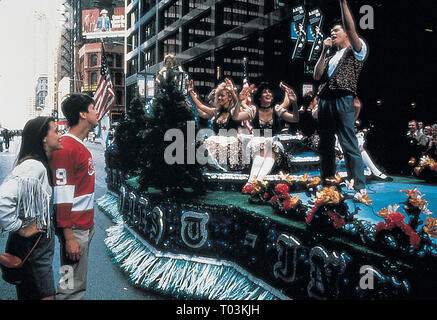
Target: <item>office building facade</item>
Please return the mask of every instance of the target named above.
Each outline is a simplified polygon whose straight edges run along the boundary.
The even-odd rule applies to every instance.
[[[127,106],[134,95],[138,78],[147,74],[156,74],[162,66],[164,57],[168,54],[175,54],[178,63],[189,73],[193,80],[197,91],[204,97],[223,77],[231,77],[237,86],[241,86],[244,76],[248,77],[249,82],[269,81],[275,84],[282,80],[289,82],[302,81],[303,68],[290,66],[291,46],[289,26],[291,19],[291,8],[297,1],[259,0],[130,0],[126,0],[126,34],[125,38]],[[243,67],[243,58],[247,58],[246,68]]]

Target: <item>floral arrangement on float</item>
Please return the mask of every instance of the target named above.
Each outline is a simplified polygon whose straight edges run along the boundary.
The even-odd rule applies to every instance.
[[[429,202],[423,198],[424,195],[416,188],[409,190],[399,190],[407,195],[407,199],[404,203],[404,210],[409,218],[408,224],[406,220],[407,217],[398,210],[400,206],[396,204],[382,209],[378,212],[378,216],[386,220],[375,225],[376,239],[379,241],[387,242],[387,239],[394,241],[396,245],[402,249],[409,249],[418,250],[426,244],[431,244],[428,237],[437,238],[437,219],[430,216],[426,216],[426,224],[420,231],[420,226],[424,223],[420,219],[420,213],[431,214],[427,206]]]
[[[325,180],[330,186],[321,187],[321,179],[317,177],[311,178],[306,174],[297,179],[281,172],[278,176],[280,181],[275,184],[264,181],[256,181],[245,186],[241,192],[250,195],[249,201],[252,203],[272,205],[279,214],[303,218],[308,226],[328,232],[325,225],[329,224],[335,230],[348,231],[352,229],[361,234],[362,243],[371,243],[380,247],[381,243],[393,248],[416,252],[427,247],[431,250],[437,249],[436,245],[431,242],[429,238],[437,238],[437,218],[429,217],[431,213],[427,207],[428,201],[424,199],[424,195],[416,188],[409,190],[399,190],[407,195],[407,200],[403,202],[406,215],[398,211],[401,207],[397,204],[388,206],[378,211],[377,216],[385,220],[374,224],[370,224],[370,228],[363,225],[362,221],[354,218],[357,211],[350,213],[346,200],[351,199],[355,202],[371,206],[372,201],[366,193],[359,193],[352,195],[343,191],[342,187],[353,191],[353,180],[341,182],[341,177],[337,173],[334,178]],[[290,190],[298,184],[305,186],[307,194],[315,198],[310,202],[312,206],[305,206],[299,198],[299,194],[291,195]],[[422,213],[427,215],[425,223],[419,219]]]
[[[326,216],[335,229],[341,229],[346,223],[346,216],[350,222],[352,217],[344,200],[354,198],[349,195],[343,195],[340,188],[343,184],[351,188],[353,183],[341,183],[341,178],[338,174],[332,179],[325,180],[332,185],[328,187],[321,188],[321,178],[317,176],[310,178],[308,174],[304,174],[297,179],[293,179],[291,175],[280,172],[278,176],[280,182],[274,185],[266,181],[258,181],[255,179],[253,183],[247,185],[242,189],[242,193],[251,195],[248,202],[262,204],[271,204],[278,212],[288,216],[295,215],[301,215],[305,216],[305,221],[308,225],[313,221],[314,217],[318,215]],[[308,196],[315,196],[313,207],[309,208],[302,204],[298,194],[293,196],[289,193],[291,188],[300,188],[304,187]],[[366,204],[370,204],[371,200],[364,194],[354,200]]]
[[[341,178],[338,173],[332,178],[325,179],[327,183],[331,184],[330,186],[326,186],[315,192],[315,198],[313,206],[308,212],[305,219],[305,222],[310,225],[312,222],[315,216],[327,216],[329,221],[334,228],[338,230],[343,228],[347,223],[351,223],[355,214],[350,212],[348,207],[345,201],[348,199],[352,199],[356,202],[362,203],[369,206],[372,202],[366,193],[358,193],[353,196],[347,193],[342,193],[342,186],[346,186],[347,189],[353,190],[354,180],[341,182]]]
[[[437,173],[437,163],[434,159],[429,156],[423,156],[420,160],[418,164],[413,170],[416,176],[419,176],[425,169],[429,169],[432,172]],[[412,163],[415,164],[415,162]]]
[[[268,181],[259,181],[255,178],[253,182],[244,186],[241,193],[250,195],[249,202],[259,204],[267,204],[271,205],[279,212],[288,215],[299,212],[306,212],[307,208],[302,203],[298,194],[291,196],[290,191],[292,187],[296,188],[303,186],[309,191],[314,189],[321,181],[319,177],[312,178],[310,179],[307,173],[295,181],[291,175],[280,172],[278,176],[280,182],[276,184],[269,183]]]

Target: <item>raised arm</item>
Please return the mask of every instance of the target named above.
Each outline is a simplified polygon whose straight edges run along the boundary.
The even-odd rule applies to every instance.
[[[198,97],[197,93],[194,91],[194,87],[193,80],[189,80],[187,84],[188,92],[192,100],[195,105],[197,110],[202,118],[209,119],[213,117],[214,115],[214,110],[216,109],[207,106],[202,103]]]
[[[239,99],[236,93],[234,84],[230,78],[225,78],[225,81],[227,89],[231,92],[232,98],[234,102],[235,103],[236,103],[240,100]]]
[[[244,106],[246,102],[246,100],[250,95],[253,88],[253,84],[251,87],[243,87],[239,95],[239,102],[236,104],[235,109],[233,115],[233,120],[238,121],[250,120],[250,116],[248,112],[247,111],[243,111],[241,108],[242,104]]]
[[[360,52],[362,47],[362,44],[360,40],[356,29],[355,22],[349,7],[347,0],[340,0],[340,4],[342,16],[343,23],[345,31],[347,34],[350,42],[355,52]]]
[[[324,40],[323,44],[323,48],[319,58],[316,64],[313,75],[314,80],[319,81],[322,77],[324,72],[325,66],[325,62],[326,56],[328,49],[332,47],[332,39],[329,37]]]
[[[294,123],[299,121],[299,115],[297,101],[297,97],[295,93],[292,88],[289,87],[282,82],[280,82],[280,86],[285,92],[284,99],[280,107],[285,109],[291,104],[293,108],[293,110],[291,113],[287,111],[283,113],[282,113],[281,117],[286,121],[289,122]]]

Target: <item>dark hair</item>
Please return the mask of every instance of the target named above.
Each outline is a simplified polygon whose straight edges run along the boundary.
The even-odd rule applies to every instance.
[[[50,184],[52,184],[52,176],[47,157],[44,149],[43,140],[47,135],[50,128],[50,122],[55,122],[55,119],[52,117],[45,117],[41,116],[36,118],[29,120],[25,125],[22,132],[22,139],[21,144],[16,163],[18,165],[28,159],[32,159],[37,160],[42,162],[46,169],[48,174]]]
[[[337,18],[332,21],[331,22],[329,25],[329,30],[331,30],[334,26],[339,25],[344,29],[344,27],[343,20],[339,18]]]
[[[254,103],[259,106],[259,102],[261,97],[262,92],[267,89],[271,91],[273,96],[274,91],[273,86],[272,86],[267,82],[262,82],[256,87],[256,91],[254,94]]]
[[[302,101],[302,103],[305,108],[309,106],[314,99],[316,95],[315,95],[312,91],[307,93],[303,96]]]
[[[77,125],[79,121],[79,112],[88,112],[88,106],[91,104],[95,105],[94,99],[90,96],[86,94],[80,93],[72,93],[67,96],[62,102],[61,107],[63,113],[67,120],[70,127]]]

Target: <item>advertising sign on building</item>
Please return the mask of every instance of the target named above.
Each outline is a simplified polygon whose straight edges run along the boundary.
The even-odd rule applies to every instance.
[[[142,75],[137,75],[137,84],[139,92],[139,94],[141,98],[145,98],[146,94],[146,90],[145,88],[146,86],[145,81],[145,77]]]
[[[147,75],[146,84],[147,89],[146,94],[146,98],[150,99],[154,97],[155,89],[155,79],[154,75]]]
[[[307,94],[308,92],[312,92],[313,90],[313,85],[311,84],[303,84],[303,88],[302,93],[303,96]]]
[[[82,11],[82,34],[84,38],[88,39],[105,38],[124,37],[125,21],[125,11],[124,7],[115,7],[117,8],[101,9],[88,9]]]

